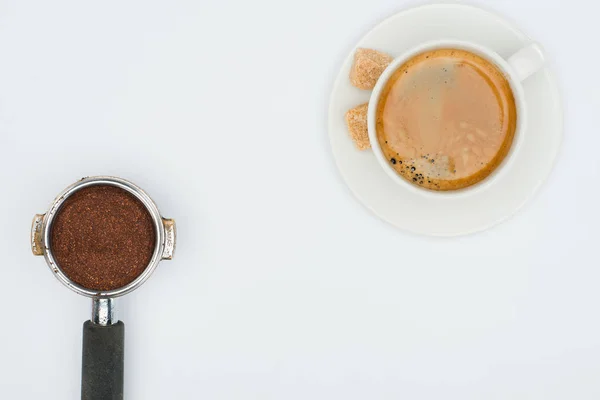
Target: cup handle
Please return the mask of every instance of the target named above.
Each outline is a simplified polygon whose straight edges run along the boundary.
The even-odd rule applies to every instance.
[[[545,56],[542,47],[537,43],[533,43],[518,51],[507,59],[508,64],[512,67],[520,81],[523,81],[531,75],[541,69],[545,62]]]

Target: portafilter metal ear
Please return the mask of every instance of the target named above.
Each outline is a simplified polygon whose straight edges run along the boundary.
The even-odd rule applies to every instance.
[[[116,318],[114,305],[115,299],[137,288],[147,280],[161,260],[171,260],[175,249],[176,233],[174,220],[162,218],[156,205],[142,189],[130,182],[120,178],[104,176],[84,178],[67,188],[57,196],[47,213],[34,216],[31,234],[31,247],[34,255],[44,256],[48,265],[57,279],[76,293],[92,298],[92,320],[84,322],[83,331],[82,385],[82,400],[106,400],[123,398],[123,376],[124,324]],[[140,275],[125,286],[110,290],[91,290],[72,281],[63,271],[54,256],[51,246],[51,230],[53,221],[64,203],[71,195],[84,188],[97,185],[117,187],[129,193],[142,203],[152,220],[155,233],[155,246],[150,262]]]

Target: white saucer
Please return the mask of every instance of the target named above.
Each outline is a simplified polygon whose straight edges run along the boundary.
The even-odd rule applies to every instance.
[[[525,97],[529,115],[522,148],[511,168],[491,187],[465,198],[450,199],[422,196],[398,185],[380,167],[371,150],[360,151],[355,148],[347,131],[344,115],[348,109],[368,101],[371,92],[352,87],[348,78],[355,49],[345,61],[334,85],[330,101],[329,116],[329,131],[332,150],[339,169],[348,186],[360,201],[382,219],[401,229],[426,235],[453,236],[472,233],[489,228],[511,216],[530,199],[551,171],[561,143],[563,126],[560,97],[554,76],[547,67],[524,81]],[[360,40],[356,47],[373,48],[395,56],[422,42],[447,37],[474,42],[489,47],[506,58],[532,41],[505,19],[489,12],[469,6],[452,4],[437,4],[418,7],[401,12],[382,22]]]

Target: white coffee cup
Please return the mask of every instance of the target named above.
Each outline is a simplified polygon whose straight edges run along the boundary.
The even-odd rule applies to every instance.
[[[492,50],[480,45],[468,42],[455,40],[438,40],[424,43],[409,50],[398,57],[385,69],[372,92],[368,106],[368,133],[372,149],[380,165],[394,181],[410,190],[429,196],[435,196],[458,197],[472,194],[492,185],[511,165],[522,145],[527,119],[527,112],[522,83],[528,77],[542,68],[544,64],[544,55],[540,46],[536,43],[531,44],[505,59]],[[505,74],[512,90],[515,100],[517,115],[516,130],[512,145],[507,155],[499,166],[487,177],[477,184],[461,189],[446,191],[436,191],[417,186],[409,182],[398,174],[389,164],[382,151],[377,139],[376,124],[377,108],[381,93],[390,78],[398,68],[413,57],[424,52],[443,48],[461,49],[479,55],[492,63]]]

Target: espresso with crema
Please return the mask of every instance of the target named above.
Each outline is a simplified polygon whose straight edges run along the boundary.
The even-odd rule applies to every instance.
[[[502,162],[510,150],[516,130],[517,114],[514,96],[508,80],[494,64],[471,52],[457,49],[437,49],[417,55],[402,65],[388,80],[379,99],[376,115],[377,138],[384,155],[396,172],[413,184],[429,189],[441,191],[461,189],[477,183],[489,176]]]

